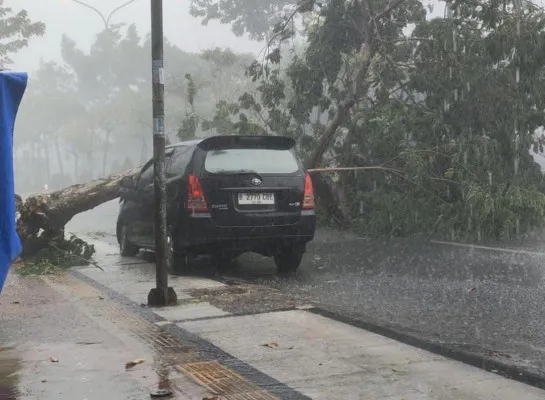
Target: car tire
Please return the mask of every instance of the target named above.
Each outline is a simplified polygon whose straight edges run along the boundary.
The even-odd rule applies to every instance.
[[[120,252],[121,256],[128,257],[133,257],[137,255],[139,251],[139,247],[133,243],[129,241],[128,236],[127,228],[125,225],[121,225],[119,232],[119,240]]]
[[[295,273],[301,264],[304,253],[304,248],[297,246],[289,248],[284,248],[274,255],[274,260],[277,267],[278,273],[284,274],[287,273]]]
[[[230,255],[220,254],[222,255],[213,255],[212,258],[212,262],[214,270],[214,273],[219,272],[226,272],[230,270],[232,266],[232,263],[235,257],[234,257]]]
[[[187,274],[188,271],[189,257],[186,253],[180,252],[175,244],[172,235],[169,233],[167,236],[167,267],[170,273],[177,275],[182,275]]]

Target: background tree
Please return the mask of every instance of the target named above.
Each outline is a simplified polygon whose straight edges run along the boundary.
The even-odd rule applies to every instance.
[[[19,188],[28,188],[34,191],[42,189],[44,184],[48,184],[52,188],[61,188],[71,184],[70,172],[66,166],[66,144],[73,140],[72,127],[78,120],[86,115],[86,111],[79,102],[75,85],[75,78],[63,68],[56,63],[42,61],[38,70],[32,75],[19,114],[17,122],[17,134],[14,139],[17,173],[16,183]]]
[[[44,184],[57,188],[64,187],[61,183],[52,185],[52,176],[58,182],[60,175],[71,175],[71,181],[81,182],[121,170],[123,165],[142,165],[151,155],[151,67],[149,63],[150,37],[140,37],[133,26],[109,25],[107,29],[99,33],[88,52],[80,50],[73,40],[65,36],[61,44],[63,63],[43,62],[30,81],[27,95],[21,109],[21,116],[18,120],[18,155],[17,170],[20,175],[18,183],[24,192],[42,190]],[[189,100],[185,73],[196,77],[199,94],[195,99],[194,108],[195,114],[204,119],[211,119],[215,110],[216,100],[225,96],[234,100],[248,87],[244,68],[251,60],[250,55],[238,54],[226,49],[212,49],[199,54],[184,52],[166,40],[165,44],[166,64],[166,97],[167,133],[173,141],[185,122],[185,114]],[[61,153],[69,153],[68,157],[52,156]],[[27,160],[33,160],[32,168]],[[200,129],[195,134],[202,135]]]
[[[98,175],[103,176],[109,173],[112,160],[109,158],[112,147],[124,141],[128,142],[126,132],[135,126],[131,122],[129,109],[123,105],[132,95],[142,90],[142,86],[148,81],[147,56],[146,50],[133,24],[125,29],[122,25],[112,25],[97,35],[96,40],[87,54],[76,48],[75,42],[65,36],[62,41],[62,53],[67,69],[75,75],[80,101],[87,111],[86,118],[80,120],[78,130],[84,143],[86,162],[86,179],[91,179]],[[94,167],[95,163],[94,155],[99,150],[101,154],[98,172]]]
[[[247,67],[254,61],[254,56],[250,54],[238,54],[227,48],[224,49],[216,47],[202,51],[199,57],[207,64],[207,68],[201,73],[205,78],[205,83],[204,87],[210,91],[210,98],[205,100],[209,103],[216,104],[221,101],[226,101],[230,102],[234,101],[246,90],[252,90],[252,86],[250,81],[245,74]]]

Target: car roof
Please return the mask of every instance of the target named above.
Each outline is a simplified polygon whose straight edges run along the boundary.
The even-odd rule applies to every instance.
[[[209,137],[175,143],[166,147],[166,149],[173,149],[181,147],[195,147],[199,145],[204,148],[208,149],[221,147],[227,144],[244,143],[249,143],[247,142],[255,143],[259,142],[267,147],[288,149],[294,147],[295,143],[294,139],[288,137],[282,136],[256,135],[215,135]]]
[[[168,149],[180,147],[193,147],[197,145],[204,140],[202,139],[194,139],[196,140],[185,141],[176,143],[166,146],[166,149]]]

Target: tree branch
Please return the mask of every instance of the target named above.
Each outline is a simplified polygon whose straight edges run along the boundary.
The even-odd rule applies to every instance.
[[[367,39],[371,37],[371,19],[373,14],[370,2],[369,0],[362,0],[359,4],[363,18],[362,19],[362,26],[363,32],[365,35],[365,40],[369,40]]]
[[[292,12],[285,20],[283,25],[280,30],[273,35],[267,42],[265,46],[262,51],[264,52],[268,52],[268,50],[271,46],[272,42],[280,36],[285,30],[288,25],[293,19],[298,12],[305,7],[309,5],[313,0],[308,0],[304,1],[294,10]]]
[[[398,39],[397,39],[385,42],[385,43],[392,44],[404,42],[417,41],[426,41],[431,42],[435,40],[431,38],[419,37],[406,37],[408,38]]]
[[[311,155],[307,163],[307,168],[314,168],[318,165],[332,140],[338,127],[344,122],[350,109],[355,105],[359,91],[361,82],[367,74],[373,57],[375,52],[371,37],[370,36],[362,46],[359,52],[360,64],[353,76],[351,84],[351,88],[345,98],[338,105],[337,110],[332,119],[325,126],[317,146]]]
[[[345,121],[349,111],[355,105],[361,90],[361,85],[368,73],[371,63],[376,51],[375,44],[375,33],[372,29],[372,24],[376,24],[377,19],[386,17],[389,13],[402,4],[405,0],[394,0],[381,12],[374,17],[370,16],[371,8],[369,0],[362,0],[359,3],[362,13],[362,21],[360,30],[366,33],[365,41],[362,45],[358,54],[359,60],[359,65],[352,77],[351,82],[351,87],[344,100],[339,103],[335,114],[331,120],[325,126],[317,146],[309,158],[306,164],[307,168],[316,168],[333,139],[338,128]]]
[[[381,166],[367,166],[363,167],[344,167],[322,168],[308,169],[307,172],[312,173],[320,173],[329,172],[333,173],[338,172],[352,171],[369,170],[379,170],[392,172],[403,173],[402,171],[392,168]]]
[[[372,18],[375,20],[381,19],[386,17],[395,9],[399,7],[402,3],[406,1],[407,0],[393,0],[382,11]]]

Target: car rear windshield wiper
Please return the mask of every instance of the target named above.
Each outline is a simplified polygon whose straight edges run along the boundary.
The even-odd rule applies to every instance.
[[[260,176],[258,175],[260,174],[253,170],[243,169],[239,169],[241,170],[221,170],[214,172],[214,174],[227,175],[247,174],[254,174]]]
[[[263,180],[262,176],[260,174],[253,170],[243,169],[239,169],[241,170],[220,170],[214,173],[216,175],[230,176],[239,175],[253,175],[257,177],[262,180]]]

